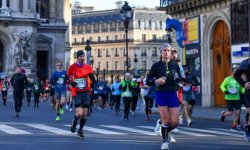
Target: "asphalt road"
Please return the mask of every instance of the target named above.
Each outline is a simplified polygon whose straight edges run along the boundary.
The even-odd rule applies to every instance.
[[[150,121],[146,121],[143,112],[137,112],[134,116],[130,116],[130,121],[121,120],[122,114],[121,112],[117,117],[112,110],[108,107],[101,111],[95,110],[93,114],[88,119],[85,129],[85,138],[81,139],[77,138],[75,132],[73,135],[69,130],[70,123],[74,114],[66,110],[64,115],[62,117],[62,121],[58,122],[55,121],[55,112],[50,106],[49,102],[42,102],[39,109],[35,109],[32,107],[27,107],[24,102],[20,117],[16,118],[14,114],[13,104],[10,102],[5,106],[0,105],[0,150],[25,150],[29,149],[36,150],[101,150],[155,150],[160,149],[161,143],[161,137],[154,134],[154,128],[156,121],[159,117],[158,114],[153,114]],[[249,149],[250,143],[246,142],[243,137],[243,132],[236,132],[230,131],[231,125],[227,122],[223,123],[210,120],[193,120],[194,122],[193,127],[188,127],[185,125],[180,125],[179,129],[180,131],[173,134],[177,142],[170,145],[170,150],[224,150],[245,149]]]

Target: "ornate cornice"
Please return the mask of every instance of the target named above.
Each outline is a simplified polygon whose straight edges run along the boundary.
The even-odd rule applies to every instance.
[[[170,15],[174,18],[184,18],[196,15],[213,10],[217,10],[222,8],[230,6],[232,0],[187,0],[181,2],[172,4],[165,7],[161,7],[161,10],[165,10],[167,15],[168,14]]]

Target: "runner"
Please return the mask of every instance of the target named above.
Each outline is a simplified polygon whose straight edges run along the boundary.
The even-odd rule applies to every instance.
[[[39,108],[39,98],[41,94],[42,88],[41,81],[40,83],[38,76],[35,80],[35,82],[33,84],[33,88],[34,102],[34,108]]]
[[[134,83],[130,80],[132,80],[131,77],[130,73],[126,73],[125,75],[125,79],[121,81],[120,86],[120,88],[122,92],[122,97],[124,105],[124,111],[122,119],[127,120],[129,120],[128,116],[129,116],[130,109],[130,105],[132,101],[132,95],[131,91],[133,86],[134,86]]]
[[[235,79],[241,86],[245,88],[245,103],[247,110],[247,114],[248,118],[246,120],[247,123],[245,124],[243,128],[245,131],[245,139],[250,142],[250,110],[250,58],[247,59],[241,62],[239,66],[234,75]],[[246,76],[246,80],[244,80],[242,79],[242,75],[244,75]]]
[[[132,93],[132,101],[131,110],[131,114],[132,116],[135,115],[135,111],[137,106],[138,98],[139,98],[140,90],[139,83],[138,83],[136,78],[133,78],[132,80],[134,84],[134,86],[133,86],[131,91]]]
[[[89,94],[90,88],[90,79],[94,85],[96,81],[91,66],[85,63],[85,53],[82,51],[78,51],[77,54],[77,61],[69,67],[67,74],[68,82],[69,82],[72,87],[72,98],[74,102],[76,110],[76,112],[70,128],[71,132],[74,133],[76,129],[76,127],[78,120],[80,120],[80,124],[79,129],[77,133],[78,138],[83,138],[84,136],[83,132],[83,128],[86,122],[88,113],[88,109],[90,104],[90,92]],[[72,82],[68,81],[70,77],[72,77]]]
[[[245,89],[239,85],[235,79],[234,78],[234,74],[237,68],[233,68],[230,76],[226,77],[220,86],[221,90],[225,93],[225,100],[227,101],[228,111],[223,111],[220,116],[221,122],[225,122],[224,121],[227,115],[228,116],[232,116],[235,110],[234,122],[233,120],[233,122],[231,130],[238,130],[237,125],[238,124],[241,110],[241,105],[242,105],[240,101],[240,93],[244,93],[245,91]]]
[[[176,84],[177,84],[181,81],[180,76],[180,69],[177,63],[173,61],[169,60],[171,59],[171,53],[172,47],[167,43],[160,48],[161,52],[161,60],[153,65],[147,77],[147,79],[146,83],[150,85],[156,84],[157,85],[156,94],[156,102],[161,117],[162,125],[161,130],[163,141],[161,148],[162,149],[164,150],[169,149],[169,139],[168,135],[171,131],[172,130],[178,126],[179,118],[179,104],[176,89]]]
[[[54,88],[55,93],[56,107],[56,121],[60,121],[61,119],[60,115],[64,114],[64,107],[63,107],[65,102],[66,96],[66,71],[62,69],[62,65],[63,66],[61,62],[58,62],[56,65],[57,69],[52,75],[50,81],[54,84],[55,90]]]
[[[32,84],[31,79],[28,79],[28,82],[26,88],[26,92],[27,104],[28,108],[30,105],[31,97],[33,86],[33,82]]]
[[[12,86],[13,86],[14,91],[13,89],[14,102],[15,114],[16,117],[19,117],[19,114],[21,111],[23,96],[24,89],[27,84],[28,83],[27,78],[25,74],[21,72],[22,70],[22,69],[19,65],[16,69],[16,73],[12,75],[11,81],[10,81]]]
[[[120,110],[121,93],[121,90],[119,89],[120,85],[120,82],[118,77],[115,77],[115,82],[111,85],[111,89],[114,102],[115,106],[115,113],[117,116]]]
[[[105,109],[104,108],[104,106],[106,102],[105,95],[106,97],[105,93],[106,95],[106,88],[107,90],[106,85],[107,87],[106,82],[105,83],[103,77],[99,77],[99,78],[96,84],[98,96],[98,108],[96,109],[101,110]]]
[[[10,87],[10,81],[9,83],[8,78],[6,75],[2,81],[1,79],[0,85],[3,102],[3,105],[6,106],[7,99],[8,95],[8,90]]]

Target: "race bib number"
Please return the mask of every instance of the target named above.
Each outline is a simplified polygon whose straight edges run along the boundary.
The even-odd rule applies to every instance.
[[[191,91],[191,86],[187,85],[188,86],[183,86],[183,91],[187,92],[190,91]]]
[[[75,79],[76,84],[77,83],[76,87],[80,89],[82,89],[86,87],[87,87],[86,79],[85,78],[81,78],[79,79]]]
[[[98,88],[99,90],[103,90],[105,88],[103,86],[99,86]]]
[[[131,92],[127,91],[124,93],[125,98],[126,97],[130,97],[131,96]]]
[[[58,84],[63,84],[64,82],[63,78],[58,78],[57,83]]]
[[[235,87],[231,87],[230,86],[229,91],[231,94],[236,94],[238,92],[236,88]]]
[[[1,89],[4,91],[8,90],[4,87]]]
[[[30,91],[32,89],[29,87],[28,86],[27,91]]]
[[[39,89],[37,85],[35,85],[34,88],[36,90],[38,90]]]

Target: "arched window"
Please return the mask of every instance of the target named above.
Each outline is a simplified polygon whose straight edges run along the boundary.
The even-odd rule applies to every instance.
[[[36,13],[39,13],[40,14],[40,18],[49,18],[49,0],[36,0]]]

